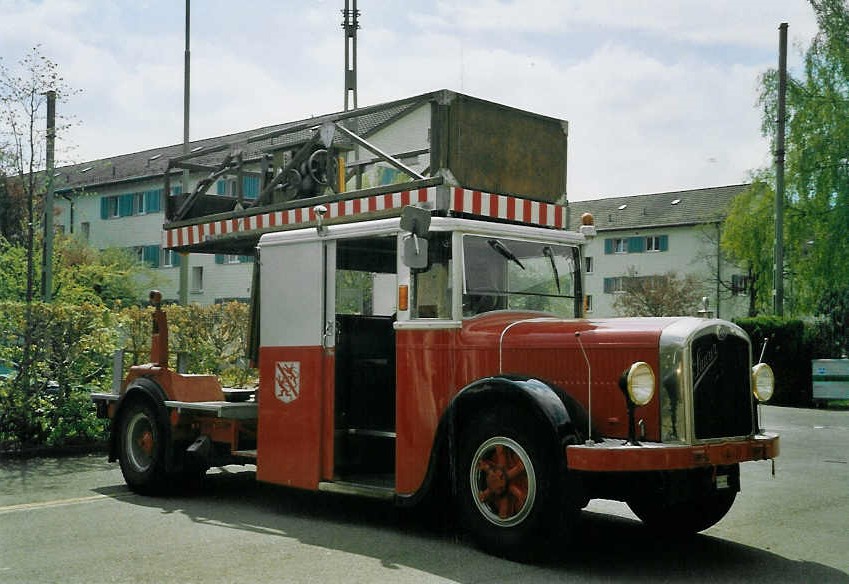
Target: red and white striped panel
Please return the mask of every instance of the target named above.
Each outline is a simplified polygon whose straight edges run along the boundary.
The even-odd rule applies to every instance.
[[[197,244],[212,238],[286,226],[313,223],[316,219],[312,206],[293,209],[266,213],[233,219],[229,219],[164,230],[162,238],[163,248],[171,248]],[[402,208],[412,204],[429,202],[434,208],[436,204],[436,187],[411,190],[330,203],[326,204],[327,210],[326,219],[355,216],[360,214]]]
[[[566,215],[564,206],[518,198],[509,196],[486,193],[457,187],[453,189],[450,211],[458,212],[562,229],[566,229]]]

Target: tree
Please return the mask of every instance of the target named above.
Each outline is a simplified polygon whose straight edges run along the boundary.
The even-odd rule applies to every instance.
[[[752,182],[751,186],[735,198],[730,205],[721,240],[723,250],[733,262],[740,266],[747,274],[749,302],[748,316],[753,317],[771,308],[771,292],[773,285],[773,259],[774,221],[773,210],[774,192],[763,176]]]
[[[618,294],[614,303],[614,309],[623,316],[671,316],[694,315],[699,305],[701,285],[697,277],[692,274],[681,276],[672,270],[662,275],[638,276],[632,268],[626,276],[622,276],[622,291]]]
[[[20,60],[15,68],[10,68],[0,60],[0,143],[3,153],[0,161],[4,166],[3,195],[4,201],[10,192],[16,193],[19,189],[25,202],[26,293],[27,312],[24,334],[25,351],[20,366],[20,381],[28,387],[30,379],[32,332],[31,304],[35,294],[35,268],[34,255],[36,227],[40,222],[40,199],[46,185],[44,171],[44,145],[46,141],[45,105],[48,91],[55,91],[57,103],[64,101],[75,92],[59,74],[58,65],[40,53],[40,48],[36,46]],[[68,125],[56,125],[57,136]]]
[[[793,278],[795,313],[816,313],[818,306],[830,305],[824,299],[849,287],[849,239],[845,236],[849,221],[849,40],[849,7],[844,0],[810,0],[820,28],[804,56],[804,71],[798,78],[790,77],[787,85],[786,190],[785,256]],[[763,130],[774,142],[778,92],[778,72],[772,69],[763,75],[759,101],[764,108]]]

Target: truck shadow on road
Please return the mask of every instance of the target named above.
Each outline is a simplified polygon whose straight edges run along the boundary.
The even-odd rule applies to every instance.
[[[452,521],[450,514],[428,513],[399,509],[389,503],[322,493],[305,492],[257,483],[252,472],[221,472],[208,475],[201,486],[189,492],[167,497],[131,496],[125,486],[101,488],[96,491],[130,504],[184,515],[196,523],[275,537],[290,538],[307,545],[375,558],[388,570],[406,567],[458,582],[503,581],[546,582],[568,579],[575,582],[594,581],[804,582],[849,582],[849,574],[819,563],[791,560],[768,551],[706,535],[680,539],[662,539],[645,529],[637,520],[586,511],[581,514],[579,536],[569,543],[555,538],[546,543],[536,564],[519,564],[481,553]]]

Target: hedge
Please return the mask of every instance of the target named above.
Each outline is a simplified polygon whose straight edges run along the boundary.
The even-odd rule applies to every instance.
[[[765,338],[767,342],[763,360],[773,369],[776,380],[775,392],[769,403],[773,405],[800,407],[809,407],[812,403],[811,350],[806,338],[805,325],[801,320],[785,319],[767,316],[739,319],[733,321],[747,332],[752,341],[753,362],[758,362]]]
[[[0,378],[0,451],[90,443],[105,437],[106,421],[97,419],[89,394],[93,391],[109,391],[113,377],[113,357],[117,349],[125,352],[125,366],[149,361],[152,309],[135,307],[113,310],[94,304],[76,305],[33,303],[29,306],[31,327],[27,336],[27,305],[19,302],[0,302],[0,361],[10,366],[14,364],[18,371],[7,378]],[[167,309],[170,323],[171,367],[177,369],[177,352],[185,352],[188,373],[209,373],[219,375],[226,385],[245,386],[255,381],[256,373],[242,356],[247,339],[248,307],[242,303],[233,302],[208,306],[172,306]],[[21,369],[30,371],[25,380]]]

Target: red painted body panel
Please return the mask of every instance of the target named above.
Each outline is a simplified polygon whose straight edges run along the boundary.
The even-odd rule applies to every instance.
[[[608,321],[566,320],[541,317],[532,313],[494,312],[466,320],[461,329],[431,330],[399,330],[397,336],[397,398],[396,489],[401,494],[412,494],[422,485],[426,472],[439,420],[456,392],[477,379],[502,373],[537,377],[558,385],[587,407],[588,403],[587,366],[575,335],[579,331],[593,371],[592,421],[595,427],[608,437],[626,437],[628,429],[625,399],[618,386],[619,377],[635,360],[647,361],[657,373],[659,338],[664,327],[676,319],[619,319]],[[637,418],[645,421],[647,440],[659,440],[659,402],[655,399],[647,406],[636,410]]]
[[[325,395],[325,353],[321,346],[309,347],[264,347],[260,349],[259,364],[260,382],[258,398],[260,404],[257,449],[257,479],[266,482],[309,489],[316,489],[322,473],[325,446],[332,448],[332,439],[324,440],[325,404],[329,401]],[[276,396],[275,389],[278,363],[298,363],[298,375],[290,374],[291,381],[285,385],[291,399],[287,404]]]

